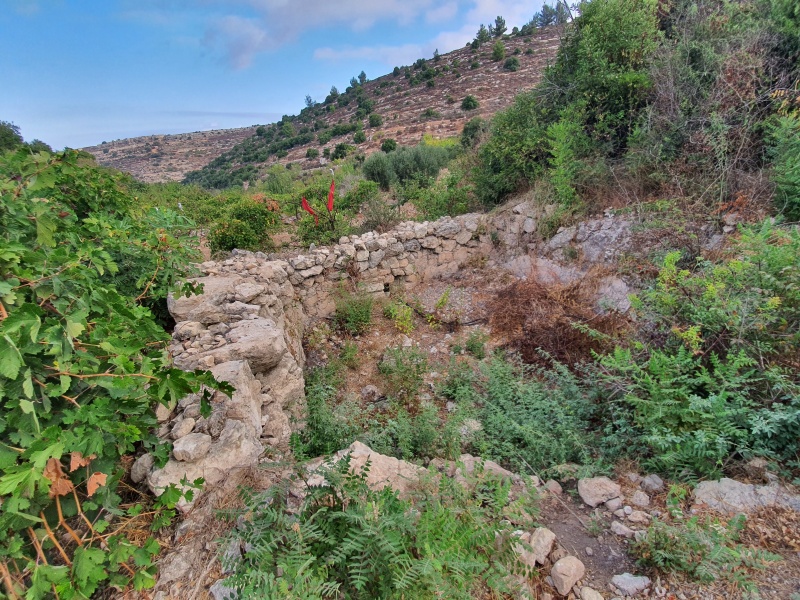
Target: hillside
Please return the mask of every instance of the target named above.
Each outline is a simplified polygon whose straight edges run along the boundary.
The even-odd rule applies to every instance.
[[[96,157],[98,163],[129,173],[139,180],[150,183],[182,180],[187,172],[202,168],[219,155],[229,150],[255,132],[255,126],[242,128],[207,131],[168,135],[154,135],[122,139],[82,148]]]
[[[504,38],[506,57],[516,56],[519,62],[518,71],[504,69],[505,60],[492,60],[492,43],[485,44],[477,50],[466,47],[426,61],[424,66],[400,68],[398,75],[388,74],[358,86],[361,96],[372,101],[371,113],[383,117],[383,126],[370,128],[365,114],[357,120],[365,127],[366,141],[357,145],[359,151],[368,154],[377,150],[384,139],[395,139],[400,145],[415,144],[427,133],[437,138],[459,135],[467,120],[477,116],[486,118],[509,106],[519,92],[532,88],[539,80],[544,67],[554,59],[558,47],[560,27],[548,27],[536,31],[532,36]],[[355,93],[342,93],[337,101],[308,108],[291,120],[301,142],[276,155],[267,153],[266,146],[274,140],[252,138],[257,127],[125,139],[83,149],[94,155],[100,164],[120,169],[145,182],[179,181],[192,171],[206,168],[205,173],[235,170],[243,166],[295,162],[307,169],[324,164],[324,158],[306,159],[308,148],[323,149],[318,140],[318,131],[354,121],[360,106]],[[332,149],[339,143],[353,144],[353,131],[334,136],[327,145]],[[479,108],[469,111],[461,110],[461,102],[469,94],[478,100]],[[432,79],[425,79],[426,68],[430,69]],[[207,166],[217,158],[221,164]],[[427,109],[430,116],[422,117]]]

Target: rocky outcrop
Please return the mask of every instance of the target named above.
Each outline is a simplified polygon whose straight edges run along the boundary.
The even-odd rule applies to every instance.
[[[728,514],[745,513],[751,512],[764,507],[781,506],[800,512],[800,496],[791,493],[778,483],[764,486],[762,485],[746,484],[732,479],[724,478],[718,481],[707,481],[699,483],[694,491],[694,501],[717,511]]]

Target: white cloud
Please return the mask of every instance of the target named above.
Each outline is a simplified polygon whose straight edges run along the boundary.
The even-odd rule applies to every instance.
[[[343,61],[357,59],[375,61],[394,66],[410,64],[420,57],[425,55],[427,48],[416,44],[408,44],[400,46],[377,46],[347,47],[340,49],[335,49],[327,47],[316,49],[313,56],[316,60]]]
[[[458,10],[458,6],[457,2],[448,2],[440,6],[428,11],[425,16],[426,23],[438,23],[448,21],[454,18],[457,14]]]
[[[459,28],[441,32],[432,39],[424,43],[395,46],[375,46],[347,47],[336,49],[327,47],[317,49],[314,53],[314,59],[334,61],[356,59],[368,59],[382,62],[388,67],[404,64],[410,64],[419,57],[430,57],[436,48],[443,53],[460,48],[475,37],[480,25],[494,23],[495,16],[502,16],[505,20],[509,31],[515,26],[520,26],[530,20],[534,13],[541,9],[541,4],[534,4],[521,0],[473,0]],[[430,11],[428,15],[443,11],[437,16],[442,16],[454,9],[458,9],[455,5],[449,3]]]
[[[277,47],[276,40],[270,37],[258,20],[245,18],[231,15],[223,17],[215,22],[212,28],[208,30],[204,39],[205,44],[213,46],[222,45],[225,49],[225,53],[231,65],[236,69],[241,69],[249,67],[257,53]]]

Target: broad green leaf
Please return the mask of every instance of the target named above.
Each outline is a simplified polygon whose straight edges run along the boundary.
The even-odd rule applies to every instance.
[[[32,414],[35,409],[33,402],[29,400],[21,399],[19,402],[19,406],[23,413],[28,414]]]
[[[66,331],[70,338],[76,338],[83,332],[85,328],[84,324],[67,319],[65,322],[65,327]]]
[[[33,493],[35,488],[35,484],[43,478],[35,469],[27,469],[14,473],[7,474],[0,478],[0,496],[10,495],[30,497]]]
[[[33,383],[32,379],[31,370],[27,369],[25,373],[25,377],[23,383],[22,389],[24,394],[29,398],[33,398]]]
[[[8,335],[3,335],[0,339],[0,375],[13,380],[17,379],[22,362],[22,357],[17,347]]]
[[[37,243],[49,247],[55,247],[56,243],[54,238],[54,234],[58,226],[58,219],[49,212],[44,212],[41,214],[36,216],[37,236]]]

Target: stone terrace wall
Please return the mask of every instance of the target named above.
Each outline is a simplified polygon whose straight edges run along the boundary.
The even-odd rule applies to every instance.
[[[278,452],[286,450],[292,429],[304,414],[302,333],[309,322],[333,313],[335,288],[350,277],[366,292],[382,296],[392,286],[414,287],[419,282],[454,274],[476,257],[488,258],[487,268],[506,269],[521,277],[534,276],[546,281],[568,282],[580,277],[593,265],[613,262],[630,244],[630,222],[609,215],[561,231],[545,244],[536,235],[538,221],[549,213],[525,201],[490,214],[470,214],[429,223],[406,222],[381,235],[374,232],[342,238],[336,246],[314,249],[285,260],[271,260],[263,254],[235,251],[228,260],[201,263],[203,295],[171,299],[168,307],[177,322],[170,349],[176,365],[184,369],[210,369],[219,380],[230,382],[237,391],[230,397],[217,392],[212,402],[213,412],[207,419],[200,415],[200,397],[188,396],[171,410],[160,410],[161,436],[174,442],[173,456],[164,468],[154,470],[151,457],[141,457],[132,470],[134,479],[145,479],[156,493],[186,476],[191,480],[202,476],[210,486],[224,482],[234,470],[254,467],[266,446]],[[604,280],[598,294],[618,309],[627,310],[627,285],[611,275]],[[569,264],[564,263],[566,247],[571,247]]]

